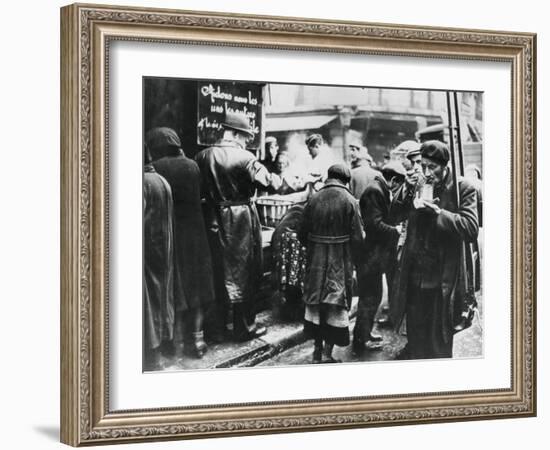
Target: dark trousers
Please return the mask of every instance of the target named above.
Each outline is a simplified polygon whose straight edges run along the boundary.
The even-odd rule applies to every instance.
[[[397,262],[395,261],[390,264],[389,264],[387,269],[385,273],[387,286],[388,303],[388,307],[391,308],[391,306],[393,299],[394,287],[393,285],[397,268]]]
[[[215,296],[216,300],[209,308],[205,315],[205,329],[207,333],[218,337],[218,341],[226,333],[228,326],[233,328],[233,336],[238,339],[244,338],[256,328],[255,322],[256,310],[256,306],[252,298],[236,303],[231,303],[228,297],[227,290],[225,284],[225,276],[223,252],[217,234],[209,233],[208,235],[210,247],[212,255],[212,262]]]
[[[406,307],[407,321],[408,353],[411,359],[452,358],[453,337],[451,333],[444,333],[442,319],[443,321],[443,310],[442,312],[443,301],[440,287],[429,289],[423,289],[413,282],[409,284],[407,291],[407,309]]]
[[[374,273],[362,274],[359,270],[358,277],[358,292],[359,296],[358,303],[356,321],[353,334],[353,341],[358,344],[366,342],[370,339],[376,313],[381,302],[383,290],[382,283],[383,280],[382,273]]]
[[[245,338],[256,329],[255,319],[256,313],[254,306],[251,302],[244,302],[240,303],[236,303],[232,304],[233,328],[233,336],[238,339],[243,339]]]

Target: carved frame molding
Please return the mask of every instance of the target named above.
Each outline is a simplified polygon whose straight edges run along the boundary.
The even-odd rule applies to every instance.
[[[528,416],[536,414],[536,328],[535,324],[536,248],[535,96],[536,38],[534,34],[363,23],[184,11],[161,10],[76,4],[61,9],[62,98],[61,126],[62,238],[61,259],[62,323],[62,384],[61,427],[62,441],[72,445],[96,444],[172,438],[190,438],[402,424]],[[107,290],[108,166],[108,113],[106,109],[109,45],[112,40],[129,40],[304,50],[441,58],[508,61],[512,64],[512,262],[512,387],[507,390],[414,394],[403,396],[299,401],[119,412],[110,412],[108,406],[107,329],[108,311]]]

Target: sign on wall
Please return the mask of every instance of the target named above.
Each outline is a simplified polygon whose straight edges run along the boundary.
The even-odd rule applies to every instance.
[[[255,134],[254,140],[248,144],[248,149],[258,149],[261,141],[262,103],[262,85],[254,83],[228,82],[207,81],[199,82],[198,89],[198,109],[197,138],[198,144],[211,146],[223,136],[222,125],[226,112],[236,112],[245,114],[249,119],[252,128]]]

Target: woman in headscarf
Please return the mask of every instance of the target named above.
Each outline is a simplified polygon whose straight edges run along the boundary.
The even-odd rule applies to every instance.
[[[211,258],[202,211],[200,187],[201,183],[200,172],[196,163],[184,155],[178,135],[171,128],[154,128],[147,133],[146,143],[151,152],[158,158],[153,163],[156,171],[166,179],[171,187],[174,206],[174,257],[175,285],[174,290],[176,309],[176,326],[182,326],[184,331],[185,351],[201,358],[207,349],[203,332],[204,311],[214,301]]]

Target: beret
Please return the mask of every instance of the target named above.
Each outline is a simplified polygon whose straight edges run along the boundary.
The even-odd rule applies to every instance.
[[[423,143],[420,148],[420,152],[423,157],[430,159],[439,163],[446,166],[449,161],[450,157],[450,153],[448,148],[446,144],[440,141],[436,140],[430,140]]]

